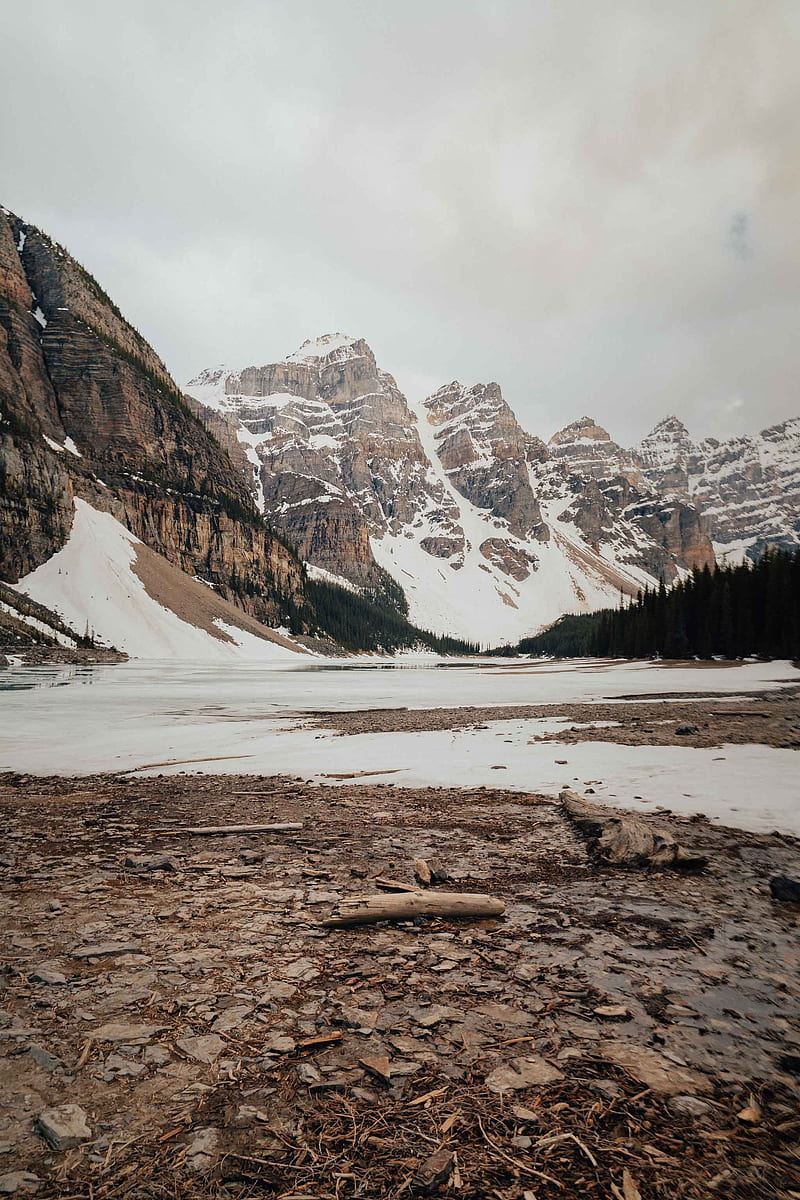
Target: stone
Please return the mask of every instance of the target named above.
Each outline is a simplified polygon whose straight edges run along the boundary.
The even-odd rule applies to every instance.
[[[293,1052],[296,1046],[295,1038],[288,1036],[277,1034],[271,1034],[267,1036],[262,1044],[264,1050],[268,1053],[288,1054]]]
[[[116,1023],[112,1022],[104,1025],[88,1033],[88,1037],[95,1041],[100,1042],[104,1041],[134,1045],[141,1045],[148,1041],[158,1033],[167,1028],[165,1025]]]
[[[453,1168],[454,1152],[446,1146],[441,1146],[428,1157],[417,1169],[412,1178],[409,1190],[414,1194],[428,1194],[439,1188],[449,1177]]]
[[[525,1090],[532,1087],[545,1086],[565,1079],[562,1072],[542,1057],[538,1056],[514,1059],[510,1062],[497,1067],[486,1076],[485,1081],[487,1087],[493,1092],[501,1095],[507,1092]]]
[[[132,1078],[136,1078],[143,1074],[146,1069],[144,1064],[127,1059],[115,1053],[108,1056],[105,1061],[104,1065],[107,1076],[113,1077]]]
[[[359,1058],[359,1064],[371,1074],[382,1082],[388,1083],[392,1074],[392,1066],[388,1057],[384,1056],[371,1056]]]
[[[144,1062],[149,1065],[162,1066],[171,1061],[171,1056],[166,1048],[159,1044],[146,1046],[143,1055]]]
[[[28,1047],[27,1052],[28,1056],[42,1069],[52,1073],[63,1069],[64,1065],[60,1060],[50,1054],[40,1046],[34,1044]]]
[[[770,879],[769,884],[771,894],[774,899],[786,903],[791,903],[800,904],[800,881],[794,880],[786,876],[777,876]]]
[[[51,1149],[59,1152],[79,1145],[91,1138],[92,1133],[87,1123],[85,1111],[75,1103],[67,1103],[40,1113],[35,1126],[36,1130],[47,1142]]]
[[[669,1109],[678,1115],[690,1117],[698,1117],[706,1115],[712,1111],[711,1105],[695,1096],[689,1095],[678,1095],[670,1098],[668,1102]]]
[[[210,1064],[216,1060],[222,1052],[226,1045],[223,1039],[214,1034],[195,1036],[189,1036],[176,1042],[178,1048],[190,1057],[202,1063]]]
[[[129,869],[140,871],[178,871],[178,866],[174,859],[168,854],[161,854],[157,855],[132,855],[125,858],[124,866]]]
[[[611,1021],[623,1021],[628,1020],[632,1017],[630,1011],[625,1005],[615,1005],[601,1005],[594,1008],[593,1013],[600,1018]]]
[[[30,982],[54,986],[59,986],[67,983],[67,976],[58,970],[47,965],[43,964],[32,971],[28,977]]]
[[[247,1005],[237,1005],[226,1009],[220,1015],[216,1017],[212,1024],[212,1030],[218,1033],[231,1031],[241,1026],[253,1010],[251,1006]]]
[[[677,1065],[665,1056],[650,1048],[627,1043],[606,1041],[599,1044],[595,1051],[596,1055],[624,1069],[634,1078],[657,1093],[668,1096],[709,1092],[713,1089],[710,1080],[699,1072]]]
[[[140,952],[140,945],[130,942],[105,942],[103,943],[93,943],[74,948],[70,953],[72,957],[79,959],[88,959]]]
[[[220,1135],[219,1130],[213,1127],[207,1127],[196,1130],[187,1150],[184,1160],[187,1169],[195,1173],[201,1173],[206,1172],[212,1168],[218,1156]]]
[[[0,1175],[0,1195],[12,1195],[18,1193],[34,1193],[38,1188],[41,1181],[39,1177],[30,1171],[19,1170]]]
[[[286,980],[305,982],[318,978],[320,973],[316,968],[311,960],[307,958],[301,958],[292,962],[283,968],[282,974]]]
[[[275,1001],[291,999],[297,993],[297,987],[290,983],[278,981],[272,981],[265,989],[261,997],[258,1001],[259,1006],[270,1004]]]

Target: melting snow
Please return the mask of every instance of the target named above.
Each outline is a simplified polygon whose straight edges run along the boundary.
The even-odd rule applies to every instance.
[[[296,652],[234,627],[221,626],[234,638],[234,643],[223,641],[185,621],[153,599],[132,569],[140,540],[108,513],[100,512],[81,499],[76,499],[74,524],[66,545],[41,566],[20,581],[16,588],[62,616],[68,625],[81,634],[88,624],[99,641],[140,658],[170,658],[227,661],[239,658],[273,661],[297,658]]]
[[[651,812],[660,805],[681,813],[701,812],[715,820],[743,828],[800,834],[796,751],[746,745],[709,748],[627,746],[604,742],[569,745],[529,740],[564,727],[558,703],[635,695],[664,705],[659,692],[685,691],[733,698],[737,692],[796,682],[798,673],[788,663],[754,664],[731,668],[691,667],[673,669],[645,663],[476,664],[463,660],[448,670],[424,665],[372,670],[347,663],[313,665],[294,656],[294,664],[198,663],[129,663],[108,667],[13,667],[0,671],[0,769],[70,774],[143,769],[154,762],[151,772],[197,770],[214,773],[290,774],[331,784],[331,773],[371,771],[370,781],[412,786],[499,786],[555,794],[566,784],[581,791],[591,779],[595,800]],[[380,707],[554,702],[552,718],[490,722],[486,728],[346,736],[302,725],[302,712]],[[71,685],[86,684],[77,703]]]

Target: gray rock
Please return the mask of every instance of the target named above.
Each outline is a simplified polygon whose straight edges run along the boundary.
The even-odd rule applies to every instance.
[[[134,855],[126,857],[124,864],[126,868],[141,871],[178,871],[178,866],[174,859],[166,854],[149,856],[145,855],[138,856]]]
[[[28,977],[30,982],[48,985],[62,985],[67,983],[67,977],[61,972],[45,964],[42,964],[34,969]]]
[[[679,1115],[686,1116],[697,1117],[705,1115],[712,1111],[711,1105],[702,1100],[697,1097],[689,1095],[679,1095],[671,1098],[668,1103],[670,1110]]]
[[[72,1148],[91,1138],[92,1134],[86,1120],[86,1114],[77,1104],[67,1103],[41,1113],[36,1122],[36,1131],[42,1135],[53,1150],[60,1151]]]
[[[108,1056],[104,1064],[107,1077],[138,1078],[146,1069],[144,1065],[123,1057],[115,1053]]]
[[[45,1049],[38,1045],[34,1044],[28,1047],[27,1054],[38,1066],[47,1071],[52,1072],[62,1070],[64,1065],[60,1060],[48,1053]]]
[[[536,1086],[542,1086],[565,1079],[563,1073],[545,1059],[539,1056],[513,1059],[510,1063],[495,1068],[485,1079],[486,1086],[493,1092],[500,1094],[510,1091],[517,1091]]]
[[[171,1060],[171,1056],[165,1047],[159,1044],[145,1047],[143,1058],[148,1065],[162,1066],[166,1064]]]
[[[80,946],[75,948],[70,952],[73,958],[84,959],[140,952],[140,945],[130,942],[105,942],[103,943],[94,943]]]
[[[87,1034],[92,1040],[134,1045],[143,1044],[151,1039],[155,1034],[164,1030],[167,1026],[159,1025],[124,1023],[108,1023]]]
[[[212,1029],[216,1032],[227,1032],[236,1029],[243,1024],[252,1011],[251,1007],[247,1005],[237,1005],[227,1009],[217,1016],[212,1025]]]
[[[207,1171],[213,1166],[218,1154],[219,1138],[219,1131],[213,1127],[208,1127],[197,1130],[185,1156],[186,1167],[191,1171],[199,1173]]]
[[[32,1193],[36,1191],[41,1181],[38,1176],[28,1171],[20,1170],[7,1173],[0,1176],[0,1194],[9,1195],[20,1192],[25,1193]]]
[[[178,1048],[190,1057],[199,1062],[209,1064],[216,1060],[224,1049],[226,1044],[223,1039],[215,1034],[198,1036],[190,1036],[180,1040],[176,1043]]]

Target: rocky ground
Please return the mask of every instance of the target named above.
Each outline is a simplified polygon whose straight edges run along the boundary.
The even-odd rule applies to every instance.
[[[718,696],[682,697],[672,693],[643,702],[579,703],[424,709],[377,709],[357,711],[313,713],[312,718],[322,728],[335,729],[344,735],[475,728],[491,721],[561,718],[575,725],[550,731],[538,740],[566,743],[606,741],[629,745],[681,745],[697,747],[717,747],[726,744],[759,744],[785,748],[800,747],[800,686],[740,695],[727,700]],[[669,700],[668,706],[658,700]]]
[[[0,777],[3,972],[0,1020],[0,1191],[49,1197],[299,1197],[319,1199],[433,1194],[467,1198],[639,1197],[795,1197],[800,1195],[800,1036],[798,908],[772,900],[767,881],[777,874],[798,875],[800,845],[790,838],[733,832],[698,821],[663,817],[686,845],[710,856],[710,866],[700,875],[629,872],[589,865],[585,847],[553,798],[500,790],[412,790],[383,785],[322,788],[276,778],[187,776],[128,780],[112,775],[78,780]],[[488,892],[508,902],[504,917],[469,921],[418,918],[412,923],[330,930],[318,924],[343,896],[376,892],[379,873],[409,883],[418,856],[438,859],[452,878],[442,889]],[[277,821],[302,822],[294,832],[206,837],[177,832],[185,824]]]

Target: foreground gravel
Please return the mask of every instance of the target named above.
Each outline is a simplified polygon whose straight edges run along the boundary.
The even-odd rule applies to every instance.
[[[664,816],[684,843],[712,860],[702,875],[646,874],[594,868],[556,801],[530,793],[482,789],[321,788],[279,778],[179,776],[164,779],[0,777],[0,887],[3,967],[0,1001],[0,1193],[49,1197],[367,1197],[433,1194],[463,1197],[788,1197],[800,1192],[798,1085],[800,1046],[798,908],[771,899],[769,877],[799,874],[800,845],[789,837],[755,835]],[[437,858],[452,879],[444,888],[488,892],[507,900],[505,917],[468,923],[439,920],[328,931],[318,925],[342,896],[375,892],[377,875],[412,883],[412,861]],[[210,838],[176,832],[186,824],[302,821],[301,831]]]

